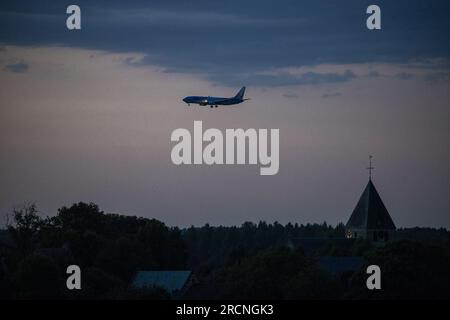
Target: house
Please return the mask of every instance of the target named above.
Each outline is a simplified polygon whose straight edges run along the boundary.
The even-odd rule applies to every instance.
[[[133,283],[134,288],[159,287],[164,289],[173,296],[179,296],[186,292],[192,285],[194,281],[193,275],[191,271],[187,270],[168,271],[164,270],[165,271],[138,271]]]

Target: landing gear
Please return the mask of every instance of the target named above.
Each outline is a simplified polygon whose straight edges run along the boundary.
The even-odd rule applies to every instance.
[[[216,109],[218,106],[219,105],[215,105]]]
[[[213,105],[210,105],[210,108],[213,108]]]

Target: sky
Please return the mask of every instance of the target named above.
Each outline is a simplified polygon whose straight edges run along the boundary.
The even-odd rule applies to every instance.
[[[14,208],[34,201],[43,215],[54,215],[59,207],[81,201],[97,203],[103,211],[156,218],[172,226],[204,225],[238,225],[248,220],[287,223],[346,222],[367,182],[368,155],[374,155],[373,181],[397,227],[450,227],[450,41],[450,3],[446,1],[375,1],[381,8],[382,30],[370,31],[366,27],[368,1],[76,1],[6,1],[0,3],[0,226]],[[259,176],[259,166],[177,166],[171,163],[171,132],[179,127],[193,131],[194,120],[203,120],[203,128],[278,128],[280,132],[280,170],[276,176]],[[233,96],[243,84],[247,86],[246,96],[252,99],[234,108],[187,107],[180,99],[188,95]],[[66,6],[76,3],[81,8],[82,30],[69,32],[66,27]]]

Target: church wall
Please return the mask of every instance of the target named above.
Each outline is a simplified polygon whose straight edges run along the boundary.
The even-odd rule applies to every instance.
[[[393,239],[394,234],[395,230],[377,229],[357,229],[351,228],[347,230],[346,238],[350,238],[357,239],[359,238],[366,239],[372,242],[379,242],[383,243]]]

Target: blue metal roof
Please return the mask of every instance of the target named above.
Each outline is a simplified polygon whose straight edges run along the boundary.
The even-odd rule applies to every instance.
[[[192,272],[188,270],[180,270],[178,271],[138,271],[138,272],[133,282],[133,285],[138,288],[150,287],[155,286],[160,287],[166,290],[170,293],[172,293],[183,288],[189,278]]]

